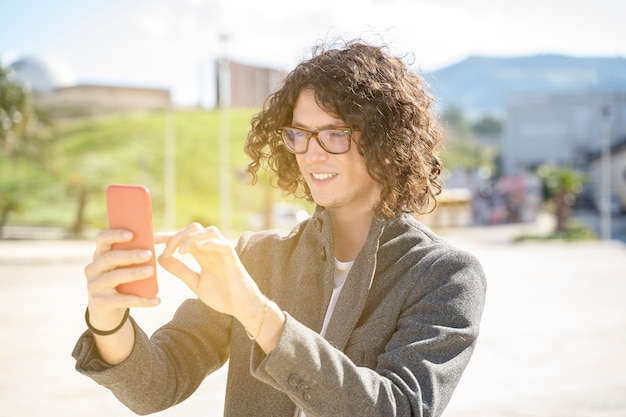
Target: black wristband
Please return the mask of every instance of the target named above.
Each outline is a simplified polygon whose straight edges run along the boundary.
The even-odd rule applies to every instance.
[[[113,329],[108,331],[104,331],[94,328],[91,324],[89,320],[89,311],[86,307],[85,316],[85,321],[90,331],[95,334],[101,336],[105,336],[114,334],[122,328],[126,322],[129,316],[130,310],[128,307],[126,310],[124,316],[121,322],[117,327]]]

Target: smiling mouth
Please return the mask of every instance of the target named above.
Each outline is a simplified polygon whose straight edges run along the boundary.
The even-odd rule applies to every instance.
[[[322,173],[317,173],[319,174],[312,173],[311,176],[316,180],[326,180],[336,176],[338,174]]]

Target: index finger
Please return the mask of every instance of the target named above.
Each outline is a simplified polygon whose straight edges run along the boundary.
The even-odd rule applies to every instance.
[[[173,254],[180,245],[181,242],[186,235],[194,231],[201,230],[204,228],[198,223],[193,223],[185,228],[177,232],[173,233],[162,242],[167,244],[162,254],[164,256],[172,256]]]
[[[154,243],[157,244],[161,244],[168,243],[169,239],[176,233],[173,232],[160,232],[154,234]]]

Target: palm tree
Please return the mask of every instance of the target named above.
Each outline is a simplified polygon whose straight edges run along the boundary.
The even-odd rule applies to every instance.
[[[553,200],[556,220],[555,234],[561,234],[567,231],[569,221],[571,217],[571,208],[574,204],[577,196],[581,193],[583,184],[587,179],[585,175],[571,167],[567,166],[558,166],[544,165],[538,169],[538,173],[543,179],[547,197]]]

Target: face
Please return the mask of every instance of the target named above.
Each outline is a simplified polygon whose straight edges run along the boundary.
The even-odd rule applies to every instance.
[[[373,211],[373,206],[379,201],[381,188],[368,174],[365,160],[358,152],[356,144],[360,136],[360,132],[355,132],[353,136],[353,142],[349,152],[341,154],[331,154],[322,149],[315,139],[311,137],[306,154],[296,154],[297,163],[304,178],[310,189],[314,202],[319,205],[324,207],[332,213],[356,214],[366,211]],[[346,125],[344,121],[334,115],[327,113],[317,105],[312,90],[303,90],[300,94],[294,108],[292,126],[312,131]]]

